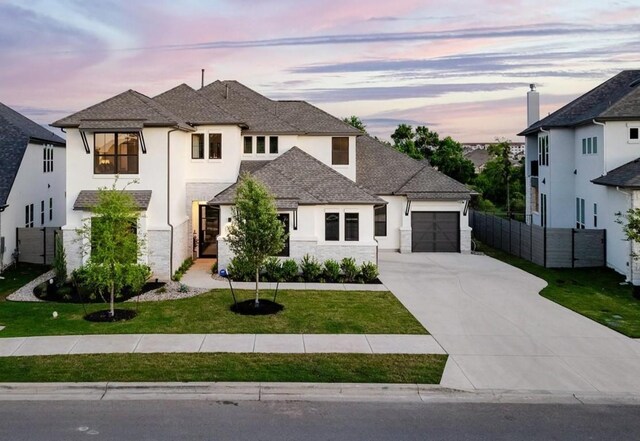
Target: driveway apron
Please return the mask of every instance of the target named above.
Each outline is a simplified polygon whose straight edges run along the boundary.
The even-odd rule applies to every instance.
[[[487,256],[446,253],[423,253],[405,254],[381,252],[379,262],[382,281],[431,333],[437,341],[450,355],[441,384],[446,387],[465,389],[574,392],[640,393],[640,345],[631,339],[540,296],[539,292],[546,286],[546,282],[528,273]]]

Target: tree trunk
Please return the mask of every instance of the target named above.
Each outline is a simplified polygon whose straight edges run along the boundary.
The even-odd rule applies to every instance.
[[[114,305],[115,293],[114,284],[115,283],[111,282],[110,287],[110,313],[111,317],[114,317],[115,312],[114,309]]]
[[[256,266],[255,285],[255,306],[258,307],[259,305],[259,269],[257,265]]]

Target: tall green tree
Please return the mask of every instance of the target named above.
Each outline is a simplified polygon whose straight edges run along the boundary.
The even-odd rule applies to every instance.
[[[416,147],[423,155],[426,159],[430,160],[432,156],[435,149],[437,149],[440,144],[439,134],[437,132],[429,130],[426,126],[418,126],[415,130],[415,140],[414,142]]]
[[[232,209],[233,219],[228,232],[227,241],[231,250],[237,257],[250,263],[255,272],[255,306],[259,306],[259,275],[268,257],[276,255],[284,248],[285,235],[284,228],[278,218],[274,199],[266,187],[252,176],[244,173],[237,187],[234,205]]]
[[[397,150],[408,155],[414,159],[419,160],[424,159],[424,154],[418,149],[414,140],[415,134],[411,125],[405,124],[400,124],[391,136],[394,144],[393,147]]]
[[[454,179],[465,184],[472,182],[476,175],[474,164],[468,159],[464,157],[461,144],[450,137],[446,137],[445,139],[441,140],[438,146],[434,151],[429,162],[441,172]]]
[[[83,251],[88,260],[85,270],[86,283],[96,291],[106,301],[107,295],[110,306],[110,316],[114,316],[114,308],[115,298],[121,295],[122,288],[129,287],[135,292],[140,290],[150,275],[149,267],[137,263],[144,246],[144,238],[138,237],[137,226],[140,213],[136,206],[132,197],[126,190],[129,184],[125,185],[122,189],[117,189],[117,177],[111,188],[105,187],[98,189],[98,202],[91,210],[91,216],[83,220],[83,225],[78,231],[83,247]]]
[[[353,116],[343,118],[343,122],[344,122],[365,133],[366,133],[366,126],[358,116],[354,115],[351,115]]]

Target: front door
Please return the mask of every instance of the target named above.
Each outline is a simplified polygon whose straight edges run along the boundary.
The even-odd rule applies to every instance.
[[[217,237],[220,232],[220,208],[206,205],[202,205],[198,208],[200,209],[199,226],[199,257],[217,257],[218,252]]]

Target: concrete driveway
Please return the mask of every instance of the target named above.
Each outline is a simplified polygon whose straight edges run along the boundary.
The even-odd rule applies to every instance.
[[[537,293],[547,285],[543,280],[487,256],[440,253],[406,254],[383,252],[379,260],[382,281],[431,333],[438,342],[450,355],[441,384],[447,387],[463,389],[621,393],[640,393],[640,343],[624,336],[542,297]]]

